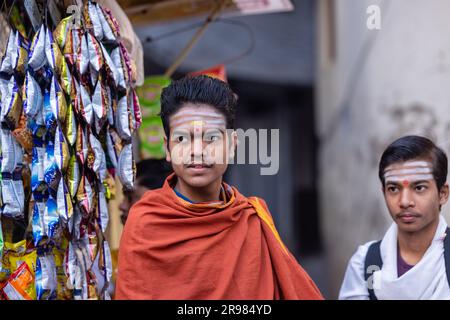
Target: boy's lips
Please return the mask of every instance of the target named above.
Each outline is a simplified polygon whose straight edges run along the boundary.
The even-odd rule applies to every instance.
[[[211,166],[213,165],[201,164],[190,164],[186,167],[188,168],[199,169],[205,169],[213,167]]]
[[[419,214],[412,212],[402,212],[397,215],[397,218],[404,222],[412,222],[416,220],[416,219],[420,217],[420,214]]]

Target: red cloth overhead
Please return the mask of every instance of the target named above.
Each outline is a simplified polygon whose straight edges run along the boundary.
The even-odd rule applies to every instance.
[[[116,299],[324,299],[314,283],[281,241],[273,225],[272,219],[263,200],[255,198],[246,198],[235,189],[224,184],[229,196],[223,204],[192,204],[181,199],[175,194],[172,188],[177,176],[171,175],[161,189],[149,191],[132,207],[124,229],[120,245],[116,295]]]

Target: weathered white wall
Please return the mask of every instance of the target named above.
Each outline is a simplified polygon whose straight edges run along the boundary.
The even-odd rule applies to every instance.
[[[393,1],[365,0],[336,0],[334,13],[335,25],[330,28],[326,27],[329,20],[326,12],[330,7],[330,1],[320,0],[318,14],[318,56],[317,77],[317,123],[320,148],[319,180],[322,230],[327,254],[328,277],[331,281],[331,297],[336,298],[347,262],[359,244],[375,239],[380,239],[391,221],[383,199],[377,174],[378,161],[385,147],[401,135],[414,134],[426,135],[434,140],[450,155],[450,0],[397,0]],[[366,8],[374,3],[381,7],[381,30],[368,30],[366,26]],[[329,57],[329,38],[334,31],[336,42],[336,54],[334,59]],[[444,209],[444,214],[449,221],[450,203]]]

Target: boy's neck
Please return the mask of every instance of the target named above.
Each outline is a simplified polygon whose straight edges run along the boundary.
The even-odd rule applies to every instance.
[[[177,178],[177,182],[174,188],[183,195],[195,203],[200,202],[207,202],[218,201],[220,200],[221,188],[222,181],[223,180],[219,179],[207,186],[199,188],[190,186],[186,184],[183,180]]]
[[[417,264],[421,259],[427,250],[430,246],[434,238],[439,222],[439,218],[438,218],[423,229],[416,232],[403,232],[400,230],[398,230],[398,247],[400,251],[400,255],[405,262],[411,265]]]

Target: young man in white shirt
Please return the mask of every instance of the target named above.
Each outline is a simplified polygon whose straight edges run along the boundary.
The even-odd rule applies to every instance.
[[[394,141],[384,152],[379,163],[379,176],[387,207],[393,222],[381,241],[372,241],[360,246],[349,262],[338,299],[450,299],[450,289],[448,280],[450,273],[450,237],[446,238],[448,227],[444,217],[440,214],[441,208],[448,200],[449,187],[446,181],[447,173],[447,155],[429,139],[419,136],[406,136]]]

